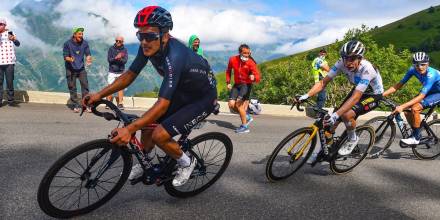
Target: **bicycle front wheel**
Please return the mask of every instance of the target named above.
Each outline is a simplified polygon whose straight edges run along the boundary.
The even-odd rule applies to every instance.
[[[57,218],[68,218],[84,214],[93,211],[102,205],[114,196],[122,187],[127,179],[131,169],[132,159],[127,151],[111,143],[106,139],[100,139],[83,144],[69,151],[56,161],[44,176],[40,184],[37,197],[40,208],[48,215]]]
[[[428,134],[425,128],[422,128],[422,137],[431,139],[428,144],[423,145],[419,145],[416,147],[412,148],[412,150],[415,156],[420,159],[425,160],[432,160],[440,156],[440,141],[431,134]],[[433,120],[429,122],[428,123],[429,128],[432,130],[435,135],[436,136],[440,138],[440,119],[436,119],[438,120]]]
[[[188,152],[193,157],[197,158],[197,164],[187,183],[182,186],[177,187],[172,185],[172,181],[168,181],[164,185],[166,192],[172,196],[183,198],[194,196],[204,191],[219,179],[229,165],[233,151],[233,146],[232,142],[228,136],[222,133],[216,132],[209,132],[211,133],[206,133],[191,139],[191,146]]]
[[[375,141],[375,133],[373,127],[367,125],[363,125],[356,128],[356,135],[358,136],[359,140],[358,144],[350,154],[345,156],[340,155],[336,155],[334,159],[330,161],[330,168],[333,173],[338,174],[343,174],[349,172],[362,162],[362,161],[368,154]],[[339,144],[338,150],[342,146],[349,140],[347,136],[345,131],[343,137],[342,135],[342,140]]]
[[[368,158],[377,158],[385,153],[389,147],[390,147],[394,140],[396,135],[396,126],[394,122],[392,121],[388,122],[388,121],[386,116],[379,116],[371,119],[366,122],[365,121],[365,125],[371,125],[373,128],[375,132],[376,136],[375,142],[371,149],[370,154],[369,152]]]
[[[270,156],[266,166],[266,176],[269,181],[273,182],[285,179],[292,175],[304,165],[307,160],[312,154],[316,144],[316,134],[313,135],[314,129],[308,127],[306,128],[302,128],[295,131],[290,134],[279,143]]]

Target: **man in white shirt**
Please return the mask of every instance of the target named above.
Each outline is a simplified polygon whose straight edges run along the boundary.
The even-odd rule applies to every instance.
[[[6,78],[7,92],[7,96],[8,105],[11,106],[15,105],[14,100],[14,89],[13,85],[14,73],[14,69],[16,60],[15,51],[15,46],[19,47],[20,43],[14,33],[6,28],[7,23],[5,19],[0,18],[0,107],[2,106],[3,98],[3,84],[4,78]]]

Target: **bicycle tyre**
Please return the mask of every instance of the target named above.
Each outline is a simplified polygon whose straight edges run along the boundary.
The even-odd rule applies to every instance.
[[[330,170],[335,174],[343,174],[347,173],[351,171],[363,161],[368,154],[375,141],[375,133],[373,127],[369,125],[361,125],[356,128],[356,133],[358,134],[358,138],[361,138],[359,134],[357,133],[360,133],[364,131],[368,132],[369,136],[369,140],[365,147],[364,148],[360,150],[360,154],[358,154],[359,148],[359,142],[358,144],[352,152],[352,153],[346,156],[342,156],[338,154],[336,155],[334,159],[330,161]],[[354,156],[354,157],[358,156],[358,158],[352,165],[343,167],[343,165],[339,166],[337,162],[339,158],[340,159],[347,160],[348,156]],[[348,138],[345,131],[342,137],[341,135],[341,141],[337,150],[348,140]]]
[[[191,146],[188,151],[192,155],[197,155],[201,160],[202,158],[204,164],[210,164],[207,166],[205,166],[205,169],[209,167],[220,167],[213,177],[205,183],[204,181],[209,171],[202,171],[203,168],[196,166],[194,170],[192,175],[194,175],[187,183],[182,186],[176,187],[172,185],[172,181],[168,181],[164,183],[165,191],[170,195],[174,197],[183,198],[191,197],[196,195],[204,191],[216,182],[220,178],[227,168],[229,164],[232,157],[233,151],[233,145],[231,139],[226,135],[222,133],[216,132],[211,132],[202,134],[190,140]],[[220,165],[216,164],[221,160],[218,160],[220,150],[217,151],[217,155],[211,158],[215,163],[211,164],[207,163],[211,161],[207,160],[210,152],[213,150],[213,146],[212,146],[215,140],[223,144],[225,150],[224,155],[223,161]],[[211,143],[210,149],[206,153],[205,157],[205,147],[202,153],[198,145],[204,142],[208,142],[209,140]],[[200,176],[202,176],[202,185],[196,188],[198,181]],[[191,187],[195,180],[194,188],[188,191],[184,191],[185,188]],[[196,172],[199,172],[200,175],[197,175]],[[197,151],[195,148],[197,145]],[[204,176],[203,172],[205,172]]]
[[[97,140],[91,141],[78,146],[69,151],[59,158],[49,169],[44,176],[39,186],[37,196],[38,203],[43,212],[50,216],[57,218],[68,218],[88,213],[100,207],[113,197],[122,187],[126,181],[130,172],[132,165],[132,160],[130,155],[127,151],[116,145],[110,143],[108,139],[99,139]],[[85,153],[87,154],[87,165],[88,163],[88,156],[89,151],[97,150],[94,157],[97,155],[98,149],[104,149],[109,148],[111,149],[105,153],[106,155],[109,151],[111,156],[114,151],[118,158],[116,161],[120,160],[119,154],[122,158],[123,165],[122,174],[119,174],[119,179],[112,189],[108,190],[108,194],[100,198],[98,192],[95,187],[94,189],[98,198],[97,201],[79,209],[69,210],[62,209],[63,205],[60,207],[56,207],[51,200],[50,192],[51,186],[57,176],[65,166],[68,167],[69,162],[76,160],[80,164],[80,168],[84,169],[77,158],[81,159],[80,156]],[[101,164],[101,167],[94,170],[99,172],[107,157],[101,156],[95,165]],[[82,196],[81,191],[79,191],[79,197],[78,208],[79,208]],[[83,187],[84,180],[77,178],[81,181],[80,189]],[[89,200],[89,189],[87,193]],[[92,168],[91,170],[92,174],[94,172]],[[117,178],[117,174],[115,177],[110,179]],[[103,180],[109,182],[111,181],[105,180]],[[70,195],[68,199],[72,196]]]
[[[394,140],[396,136],[396,126],[394,122],[393,121],[389,122],[388,121],[388,125],[383,125],[383,126],[387,126],[385,128],[381,128],[380,132],[377,128],[372,125],[378,122],[380,122],[379,123],[381,127],[383,123],[387,123],[388,120],[386,116],[379,116],[371,119],[365,122],[364,124],[373,126],[376,136],[375,142],[367,158],[377,158],[384,154],[385,151],[390,147]],[[390,135],[388,139],[384,136],[384,132],[386,132],[389,131]]]
[[[438,145],[432,149],[434,149],[435,150],[431,153],[433,154],[426,154],[423,150],[424,148],[417,146],[418,147],[413,147],[412,150],[415,156],[420,159],[423,160],[432,160],[440,156],[440,144],[440,140],[436,140],[439,141],[434,145]],[[434,131],[435,130],[431,127],[434,125],[440,126],[440,119],[435,119],[437,120],[433,120],[427,123],[430,128]],[[435,134],[440,137],[440,133],[439,134]],[[426,144],[425,146],[427,146]]]
[[[291,162],[292,157],[290,154],[288,163],[292,164],[301,159],[302,159],[296,168],[288,172],[284,175],[279,175],[275,174],[273,168],[278,155],[285,146],[287,144],[296,137],[303,134],[307,134],[311,136],[314,130],[310,127],[304,127],[306,128],[301,128],[291,133],[282,140],[273,151],[268,160],[266,167],[266,177],[269,181],[274,182],[282,180],[287,178],[294,174],[298,170],[304,165],[313,152],[316,145],[317,139],[317,135],[315,135],[310,143],[310,147],[306,147],[307,151],[302,153],[306,155],[305,157],[301,157],[297,160]],[[295,151],[296,149],[291,148]],[[281,158],[288,157],[285,156]],[[298,145],[299,141],[297,144]]]

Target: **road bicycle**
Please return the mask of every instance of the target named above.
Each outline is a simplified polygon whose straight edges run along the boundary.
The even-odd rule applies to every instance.
[[[376,141],[369,155],[369,158],[377,158],[389,151],[389,148],[393,142],[396,136],[396,123],[403,138],[409,138],[412,133],[412,129],[402,118],[400,113],[398,114],[391,114],[387,116],[379,116],[369,120],[364,124],[372,125],[375,130],[376,136]],[[422,137],[418,145],[407,145],[399,140],[399,146],[402,148],[411,148],[413,153],[417,158],[425,160],[431,160],[440,156],[440,145],[439,141],[440,133],[440,120],[437,119],[427,122],[427,120],[434,112],[436,106],[435,106],[428,109],[427,113],[422,113],[424,117],[421,123],[422,133],[421,131]],[[393,111],[398,105],[392,101],[384,98],[380,102],[391,109]],[[408,112],[411,110],[403,110]]]
[[[141,182],[146,185],[164,186],[167,193],[172,196],[182,198],[194,196],[204,191],[217,181],[228,167],[233,151],[233,145],[229,137],[223,133],[213,132],[202,134],[189,140],[189,133],[180,135],[178,142],[182,150],[192,158],[196,158],[197,164],[187,183],[182,186],[176,187],[171,184],[177,170],[176,161],[168,156],[153,155],[144,153],[142,145],[134,133],[128,146],[120,146],[110,143],[109,138],[95,140],[82,144],[67,152],[53,164],[44,176],[39,186],[37,197],[40,208],[49,216],[60,218],[66,218],[85,214],[94,210],[106,203],[120,190],[127,180],[132,168],[132,154],[136,158],[144,170],[144,174],[140,177],[129,182],[133,185]],[[112,103],[106,100],[101,100],[94,104],[91,109],[94,114],[104,118],[109,121],[114,120],[119,121],[119,125],[127,126],[140,117],[122,112]],[[97,111],[97,106],[102,104],[106,105],[112,111],[104,112]],[[157,125],[148,125],[146,129],[154,129]],[[214,113],[218,115],[218,104]]]
[[[329,137],[327,132],[330,128],[325,127],[323,124],[324,117],[328,114],[327,110],[316,107],[314,103],[309,100],[304,101],[311,106],[305,107],[307,116],[316,119],[314,123],[308,127],[301,128],[291,133],[281,141],[273,151],[266,165],[266,176],[269,181],[273,182],[285,179],[291,176],[303,166],[312,154],[317,143],[318,139],[322,147],[315,160],[311,165],[313,168],[317,163],[325,161],[329,162],[330,170],[336,174],[343,174],[349,172],[362,162],[367,155],[374,142],[375,136],[373,128],[368,125],[362,125],[357,127],[355,131],[360,140],[350,155],[343,156],[338,154],[338,150],[348,141],[346,130],[338,137],[332,135]],[[295,105],[298,111],[305,111],[300,106],[299,101],[294,101],[291,108],[292,110]]]

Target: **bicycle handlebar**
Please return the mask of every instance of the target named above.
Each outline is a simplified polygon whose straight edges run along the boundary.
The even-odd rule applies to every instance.
[[[299,97],[301,96],[295,96],[293,99],[292,105],[290,109],[291,111],[295,106],[296,105],[297,110],[301,112],[305,110],[302,108],[301,108],[300,104],[302,103],[299,101]]]
[[[102,117],[109,121],[114,120],[121,120],[121,118],[124,123],[130,123],[130,122],[127,116],[123,113],[120,110],[117,106],[110,101],[103,99],[92,104],[91,109],[92,113],[96,115],[97,116]],[[96,109],[100,104],[103,104],[110,108],[116,115],[113,114],[109,112],[101,112]],[[90,100],[90,96],[86,96],[84,100],[89,101]],[[83,107],[80,115],[81,117],[85,109],[85,107]]]

